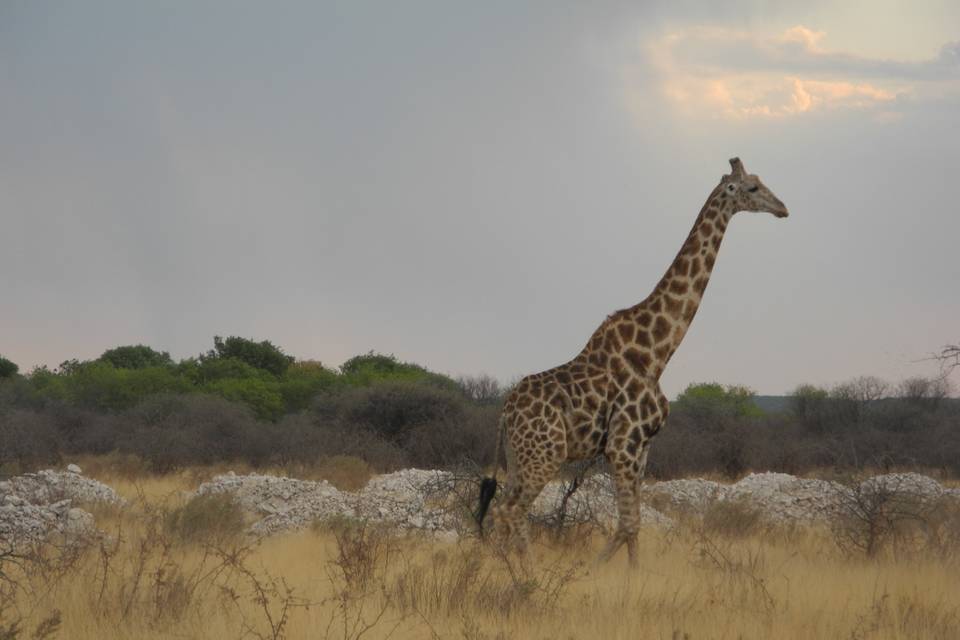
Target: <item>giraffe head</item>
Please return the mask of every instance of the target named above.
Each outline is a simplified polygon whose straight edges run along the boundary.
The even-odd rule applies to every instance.
[[[768,212],[779,218],[788,217],[788,208],[761,181],[758,176],[746,172],[739,158],[731,158],[730,162],[732,169],[731,174],[723,176],[721,187],[728,197],[732,198],[736,211]]]

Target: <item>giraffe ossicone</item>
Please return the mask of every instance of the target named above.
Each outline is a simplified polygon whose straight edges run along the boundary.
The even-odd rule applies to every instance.
[[[700,305],[725,232],[733,215],[740,211],[768,212],[779,218],[788,216],[787,208],[755,175],[747,174],[739,158],[730,159],[731,170],[712,191],[674,261],[648,297],[636,305],[613,313],[598,327],[578,355],[563,365],[523,378],[507,396],[500,419],[493,477],[483,481],[477,518],[482,531],[482,519],[496,491],[496,475],[502,448],[506,450],[507,478],[505,490],[491,513],[502,540],[515,544],[522,551],[528,544],[527,512],[547,482],[554,477],[563,463],[605,455],[615,482],[619,517],[617,529],[602,557],[609,558],[625,543],[632,566],[637,563],[636,538],[639,527],[639,490],[651,442],[667,418],[670,406],[658,383],[662,373],[684,337]]]

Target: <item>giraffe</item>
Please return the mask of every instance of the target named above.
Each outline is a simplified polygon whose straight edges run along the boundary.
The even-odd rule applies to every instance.
[[[497,488],[496,476],[501,450],[505,449],[508,476],[504,493],[492,514],[502,536],[523,552],[528,544],[527,511],[546,483],[553,478],[563,463],[605,455],[614,480],[619,518],[617,528],[600,559],[609,559],[626,543],[630,565],[637,565],[636,538],[639,526],[639,489],[652,440],[667,418],[669,406],[658,380],[683,339],[702,300],[724,234],[733,215],[740,211],[768,212],[781,219],[789,214],[787,208],[755,175],[747,174],[739,157],[729,160],[732,170],[710,194],[678,254],[651,294],[637,305],[612,313],[594,332],[582,351],[568,363],[523,378],[506,397],[499,424],[493,476],[482,480],[477,520],[482,529],[483,518]]]

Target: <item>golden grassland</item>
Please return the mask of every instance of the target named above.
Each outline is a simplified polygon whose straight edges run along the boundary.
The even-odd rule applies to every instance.
[[[207,469],[158,477],[100,476],[132,501],[124,510],[98,510],[98,526],[109,533],[106,539],[78,550],[62,547],[34,551],[30,561],[4,567],[7,583],[0,638],[56,637],[74,640],[180,638],[460,638],[467,640],[518,638],[664,638],[668,639],[733,638],[960,638],[960,549],[948,546],[908,551],[891,548],[870,558],[841,550],[827,531],[770,531],[752,526],[711,529],[692,519],[668,534],[650,528],[640,535],[640,569],[630,570],[624,553],[605,565],[593,563],[604,538],[595,532],[569,532],[561,538],[541,531],[530,555],[522,561],[472,540],[452,544],[423,537],[400,537],[353,522],[343,522],[255,542],[217,524],[220,512],[229,514],[230,505],[214,502],[191,507],[183,495]]]

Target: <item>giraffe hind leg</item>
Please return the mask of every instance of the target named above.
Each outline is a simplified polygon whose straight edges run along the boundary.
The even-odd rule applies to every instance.
[[[532,439],[513,442],[507,457],[509,479],[508,487],[503,504],[499,507],[495,517],[501,522],[499,530],[507,546],[521,553],[525,552],[530,543],[528,513],[533,503],[549,480],[556,475],[565,456],[565,446],[544,446],[545,442]],[[537,434],[545,434],[549,432],[547,419],[535,423],[531,428]],[[515,450],[519,450],[523,452],[518,455]]]
[[[521,521],[517,516],[517,504],[524,489],[523,484],[523,476],[519,472],[519,463],[513,445],[506,447],[507,480],[499,503],[493,508],[492,513],[495,534],[499,542],[507,552],[511,550],[517,545],[518,538],[521,534]]]

